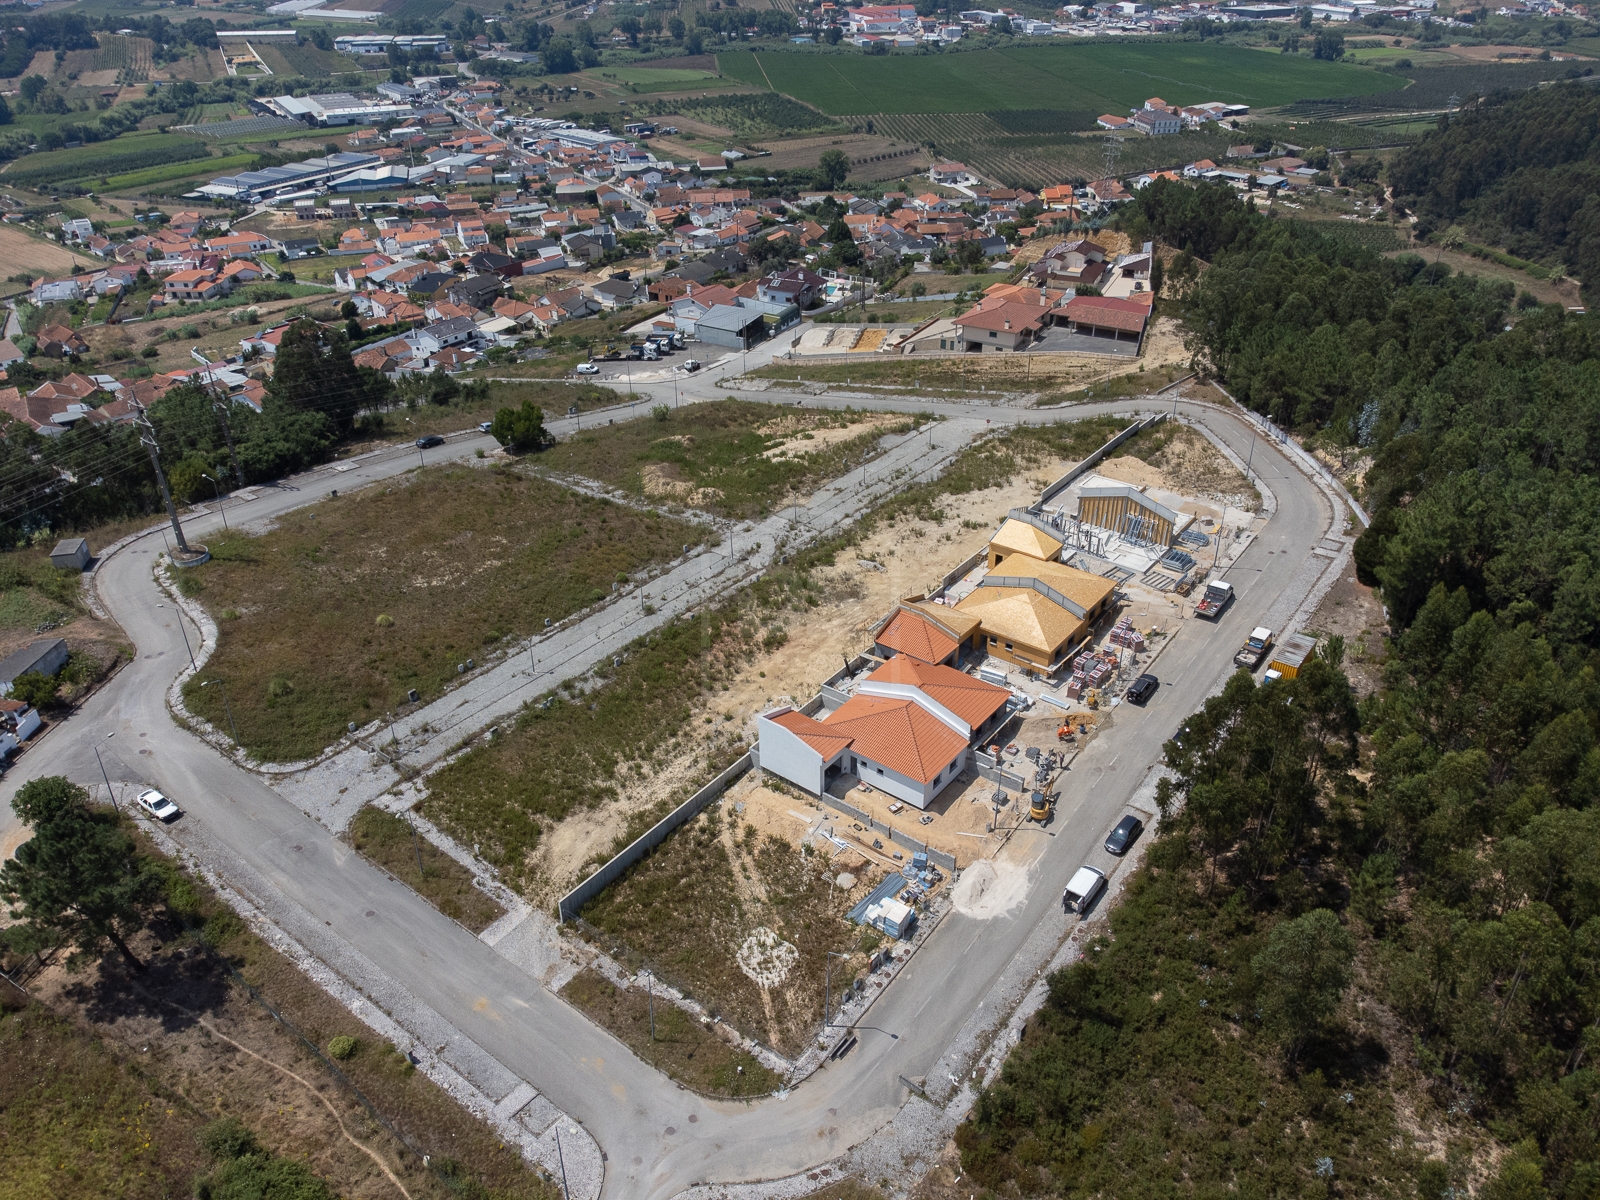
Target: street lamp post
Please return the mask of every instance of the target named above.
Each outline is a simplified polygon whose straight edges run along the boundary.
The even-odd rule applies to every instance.
[[[191,667],[197,671],[198,667],[193,654],[192,647],[187,638],[187,633],[183,623],[183,612],[181,608],[175,604],[174,607],[177,618],[177,622],[186,645],[186,649],[191,660]]]
[[[422,447],[419,441],[416,445],[419,456],[419,465],[425,466],[425,460]],[[408,423],[413,424],[415,429],[415,423],[409,416],[403,419]]]
[[[224,506],[220,496],[220,486],[217,480],[208,474],[202,472],[202,477],[212,482],[216,493],[218,508],[224,522],[225,530],[229,529]]]
[[[105,739],[95,745],[94,750],[111,802],[115,811],[121,814],[114,790],[111,785],[100,754],[100,746],[106,741],[115,736],[114,731],[106,735]]]
[[[214,683],[218,685],[222,695],[226,712],[233,735],[233,739],[236,746],[240,744],[234,719],[231,712],[231,708],[226,695],[225,682],[220,678],[202,682],[200,686],[204,688]]]

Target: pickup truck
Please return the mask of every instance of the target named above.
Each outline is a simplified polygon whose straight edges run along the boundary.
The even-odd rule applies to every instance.
[[[1232,600],[1234,595],[1233,584],[1223,581],[1215,581],[1207,584],[1204,592],[1196,607],[1196,615],[1216,619]]]
[[[1094,867],[1082,866],[1075,872],[1064,891],[1062,900],[1064,911],[1077,913],[1081,915],[1086,912],[1105,884],[1105,875]]]
[[[1252,670],[1259,666],[1273,645],[1273,631],[1264,627],[1258,627],[1252,631],[1247,641],[1235,655],[1233,660],[1236,665]]]

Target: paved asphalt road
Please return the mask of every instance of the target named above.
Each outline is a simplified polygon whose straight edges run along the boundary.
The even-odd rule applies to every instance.
[[[1292,610],[1324,559],[1310,556],[1320,539],[1343,532],[1343,515],[1269,443],[1254,445],[1254,468],[1277,498],[1277,512],[1230,572],[1239,598],[1217,628],[1187,621],[1158,662],[1163,685],[1147,709],[1121,707],[1114,727],[1075,762],[1054,834],[1018,833],[1013,852],[1029,861],[1030,886],[1023,906],[987,921],[951,915],[872,1010],[858,1050],[779,1099],[752,1105],[714,1103],[682,1091],[493,950],[359,857],[251,772],[236,766],[175,724],[165,706],[166,691],[187,660],[176,611],[151,578],[162,538],[148,535],[111,558],[100,571],[99,594],[139,650],[135,662],[21,759],[0,787],[1,802],[25,779],[59,772],[88,785],[100,781],[96,744],[112,779],[159,785],[187,809],[172,836],[252,896],[274,891],[272,910],[288,933],[312,948],[337,944],[346,961],[381,975],[447,1019],[456,1030],[585,1125],[607,1153],[605,1196],[667,1198],[696,1181],[734,1181],[784,1176],[834,1158],[891,1119],[906,1097],[897,1077],[927,1075],[1013,957],[1039,926],[1066,925],[1057,897],[1078,864],[1105,859],[1097,844],[1130,800],[1163,742],[1225,674],[1241,634],[1273,610]],[[315,499],[330,487],[350,487],[415,465],[414,449],[376,455],[350,473],[313,472],[230,509],[232,522],[257,521]],[[1040,421],[1139,409],[1137,401],[1045,411],[872,396],[852,401],[994,421]],[[1211,404],[1179,404],[1180,411],[1207,426],[1243,459],[1252,442],[1246,422]],[[486,441],[464,436],[430,457],[468,456]],[[696,399],[719,394],[709,379],[692,387]],[[806,397],[806,405],[844,404],[845,398]],[[203,539],[208,519],[190,525]]]

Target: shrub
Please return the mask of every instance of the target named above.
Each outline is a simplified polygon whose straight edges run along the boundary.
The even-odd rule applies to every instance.
[[[376,619],[376,625],[380,628],[387,628],[394,626],[394,619],[389,614],[380,614]]]
[[[59,683],[56,678],[34,671],[18,676],[13,682],[10,696],[37,709],[43,709],[53,704],[57,698]]]
[[[253,1133],[236,1118],[228,1117],[209,1122],[200,1132],[198,1139],[203,1150],[212,1158],[228,1160],[259,1153],[260,1147]]]
[[[331,1039],[328,1044],[328,1052],[336,1060],[345,1061],[351,1058],[359,1048],[359,1043],[357,1039],[348,1035],[339,1035]]]

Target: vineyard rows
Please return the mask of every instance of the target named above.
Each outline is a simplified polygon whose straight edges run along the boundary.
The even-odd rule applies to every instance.
[[[882,114],[874,117],[875,128],[884,135],[925,145],[932,142],[939,157],[961,161],[985,177],[1010,185],[1035,189],[1056,184],[1087,181],[1104,176],[1104,139],[1063,135],[1010,133],[999,123],[998,114],[972,113],[964,114]],[[1227,136],[1187,133],[1174,137],[1124,140],[1116,164],[1117,175],[1179,165],[1207,157],[1220,160],[1227,150]]]

